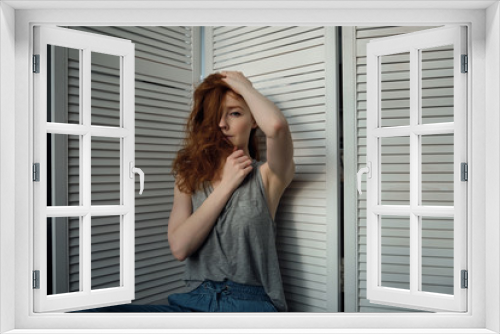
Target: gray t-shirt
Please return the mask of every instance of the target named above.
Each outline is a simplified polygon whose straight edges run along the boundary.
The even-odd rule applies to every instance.
[[[237,283],[249,285],[262,286],[279,312],[287,310],[278,260],[275,237],[276,233],[276,227],[268,207],[261,174],[259,168],[264,162],[252,161],[253,170],[234,192],[219,216],[213,228],[200,248],[186,259],[185,280],[188,286],[197,286],[205,280],[219,281],[230,280]],[[208,185],[207,189],[199,191],[192,195],[193,212],[198,209],[213,189]]]

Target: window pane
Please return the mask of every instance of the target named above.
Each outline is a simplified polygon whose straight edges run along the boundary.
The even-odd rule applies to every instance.
[[[47,218],[47,294],[52,295],[64,293],[80,291],[79,281],[80,261],[79,251],[80,239],[80,217],[58,217],[56,218]]]
[[[389,137],[380,139],[381,143],[381,205],[410,205],[410,197],[409,193],[410,187],[410,141],[409,137]]]
[[[92,184],[91,205],[120,205],[120,176],[120,138],[92,137],[91,152],[92,162],[91,160],[92,174]]]
[[[91,121],[92,125],[113,126],[117,127],[120,126],[120,57],[116,56],[92,52],[91,59],[92,66],[91,81],[91,96],[92,100]]]
[[[47,134],[47,206],[80,206],[80,137],[75,135],[53,134]]]
[[[422,71],[421,94],[422,98],[421,103],[421,124],[448,122],[454,122],[454,75],[453,52],[453,45],[439,47],[421,50],[421,67]]]
[[[410,52],[384,56],[380,56],[381,66],[381,121],[380,126],[385,127],[410,125]]]
[[[120,248],[121,244],[120,239],[120,232],[121,216],[103,216],[101,217],[92,217],[91,222],[91,250],[92,254],[91,259],[92,280],[91,285],[91,289],[100,289],[120,286]]]
[[[386,287],[390,287],[410,290],[410,218],[402,216],[381,216],[381,286]]]
[[[442,134],[440,135],[433,135],[421,136],[422,172],[422,192],[421,205],[444,206],[454,206],[454,185],[453,181],[454,175],[454,134]]]
[[[80,86],[80,51],[76,49],[47,45],[47,68],[48,72],[47,79],[47,104],[47,122],[51,122],[75,124],[80,124],[80,94],[79,90]]]
[[[453,295],[453,291],[454,257],[453,253],[454,249],[454,222],[452,218],[421,217],[422,267],[422,291],[440,293]]]

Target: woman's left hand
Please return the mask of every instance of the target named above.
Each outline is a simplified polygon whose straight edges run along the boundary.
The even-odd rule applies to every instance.
[[[242,72],[234,71],[221,71],[220,73],[222,74],[224,78],[222,80],[228,84],[237,94],[243,95],[243,94],[246,90],[253,89],[253,86],[251,82],[244,76]]]

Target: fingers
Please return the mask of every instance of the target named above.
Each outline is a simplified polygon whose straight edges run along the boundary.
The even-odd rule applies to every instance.
[[[234,163],[239,164],[246,162],[252,163],[252,159],[249,156],[245,155],[243,151],[241,150],[239,150],[234,152],[230,155],[227,160],[230,161],[231,159]]]
[[[243,170],[245,176],[249,174],[252,171],[253,167],[254,166],[250,165],[245,168]]]
[[[233,165],[237,165],[241,168],[245,168],[247,166],[252,164],[252,160],[249,156],[245,155],[244,151],[242,150],[235,150],[229,157],[228,155],[227,161],[233,164]]]
[[[237,149],[236,145],[233,149],[233,153],[227,158],[231,157],[236,158],[240,157],[244,155],[244,151],[241,149]]]

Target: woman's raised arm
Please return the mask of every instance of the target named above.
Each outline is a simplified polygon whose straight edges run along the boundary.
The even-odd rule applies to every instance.
[[[276,105],[254,88],[252,84],[241,72],[227,71],[222,71],[221,74],[225,76],[224,81],[231,86],[234,91],[242,96],[249,107],[252,114],[257,124],[267,137],[267,161],[270,171],[284,183],[287,185],[293,177],[295,169],[293,158],[293,144],[289,127],[286,118]]]

